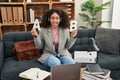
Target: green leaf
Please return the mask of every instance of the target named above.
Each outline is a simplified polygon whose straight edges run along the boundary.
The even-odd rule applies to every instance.
[[[79,14],[83,20],[84,21],[90,21],[91,19],[92,18],[88,15],[84,13],[81,13]]]
[[[107,2],[103,4],[101,4],[102,6],[106,6],[111,4],[110,0],[109,2]]]
[[[80,26],[78,28],[88,29],[87,28],[86,26]]]

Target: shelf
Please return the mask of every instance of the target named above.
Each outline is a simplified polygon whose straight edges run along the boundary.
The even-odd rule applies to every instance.
[[[12,25],[8,26],[8,25],[5,26],[6,25],[0,27],[1,32],[0,37],[1,39],[2,37],[2,35],[7,32],[16,32],[27,31],[26,28],[26,26],[22,25]]]
[[[8,5],[12,6],[10,5],[14,6],[15,4],[15,6],[24,5],[24,3],[22,2],[0,2],[0,6],[10,6]]]
[[[71,3],[60,3],[62,2],[58,3],[54,2],[54,4],[52,4],[52,8],[55,8],[62,9],[66,12],[67,12],[70,20],[74,19],[75,13],[74,11],[75,9],[74,5],[75,6],[73,2]]]
[[[61,0],[34,0],[34,2],[27,2],[27,0],[10,0],[15,2],[0,2],[0,18],[1,16],[0,21],[0,40],[2,37],[3,33],[8,32],[13,32],[26,31],[30,31],[32,29],[34,22],[34,21],[36,18],[40,20],[38,21],[41,21],[43,14],[50,9],[55,8],[62,9],[68,13],[69,17],[70,20],[74,19],[75,13],[75,2],[74,0],[70,1],[61,2]]]
[[[25,31],[25,27],[24,29],[25,26],[19,26],[21,25],[17,26],[7,26],[1,27],[2,33],[9,32],[14,32]]]
[[[8,24],[1,24],[1,26],[9,26],[7,27],[12,26],[16,26],[25,25],[23,26],[27,25],[25,23],[21,24],[20,23],[12,24],[14,23],[10,23]]]
[[[34,19],[39,18],[40,19],[43,14],[48,10],[50,9],[49,5],[47,4],[41,4],[39,5],[28,5],[26,6],[27,18],[27,22],[31,22],[31,18],[30,18],[32,14],[30,11],[31,8],[34,12],[33,15],[34,13]],[[32,22],[33,22],[33,21],[32,20]]]
[[[50,2],[50,0],[33,0],[33,2]],[[27,0],[26,1],[27,3]]]
[[[74,0],[51,0],[51,2],[74,2]]]
[[[26,5],[34,5],[45,4],[50,4],[50,2],[27,2]]]
[[[64,4],[65,3],[65,4],[72,3],[74,4],[76,2],[71,1],[73,2],[65,2],[54,1],[50,3],[53,4],[62,4],[60,3]]]

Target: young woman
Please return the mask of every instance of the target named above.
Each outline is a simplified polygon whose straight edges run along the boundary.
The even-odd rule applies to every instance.
[[[74,43],[76,39],[75,38],[77,34],[77,30],[73,30],[72,32],[69,32],[69,21],[67,13],[60,9],[52,9],[48,11],[43,15],[41,23],[41,32],[40,30],[39,35],[36,30],[37,29],[32,29],[31,32],[32,36],[34,36],[34,40],[37,47],[41,49],[45,49],[43,51],[43,53],[39,59],[38,57],[38,61],[39,61],[45,65],[50,67],[50,68],[55,65],[68,64],[73,64],[75,63],[71,56],[71,55],[68,50]]]

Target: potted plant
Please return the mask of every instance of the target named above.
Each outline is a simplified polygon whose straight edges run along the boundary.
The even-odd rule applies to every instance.
[[[79,13],[79,14],[83,20],[83,21],[88,23],[86,24],[92,28],[96,28],[102,24],[102,23],[107,22],[111,22],[109,21],[105,21],[97,20],[97,13],[107,8],[104,7],[110,4],[110,1],[100,5],[96,5],[95,0],[89,0],[85,2],[81,5],[81,11],[84,13]],[[85,26],[81,26],[81,27],[86,28]]]

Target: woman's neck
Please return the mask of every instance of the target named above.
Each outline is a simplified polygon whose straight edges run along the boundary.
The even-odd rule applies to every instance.
[[[58,29],[58,27],[51,27],[54,29]]]

